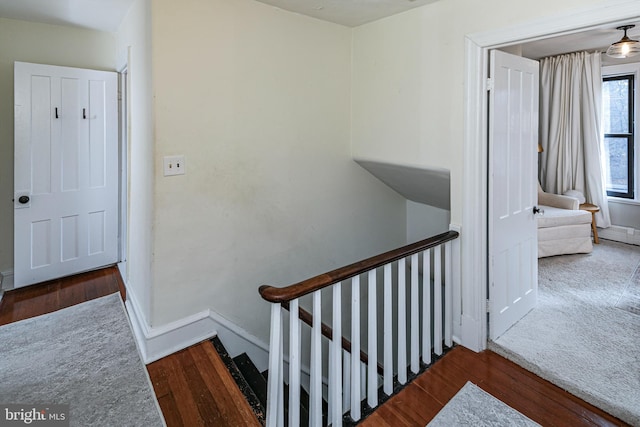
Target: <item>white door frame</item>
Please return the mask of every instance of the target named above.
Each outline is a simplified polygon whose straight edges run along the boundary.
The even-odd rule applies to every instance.
[[[126,285],[128,282],[128,269],[129,233],[129,166],[130,114],[130,85],[129,66],[131,54],[131,47],[128,47],[118,62],[117,73],[118,71],[119,112],[119,154],[119,227],[119,253],[118,268]]]
[[[487,319],[486,312],[488,261],[487,243],[489,238],[487,230],[488,218],[488,169],[487,158],[488,154],[487,125],[488,109],[486,85],[488,73],[488,53],[490,49],[566,34],[579,32],[598,27],[614,27],[619,23],[640,19],[637,0],[613,0],[598,4],[502,29],[470,34],[465,37],[464,148],[464,160],[463,193],[464,203],[461,240],[462,262],[462,319],[461,340],[463,345],[476,351],[485,350],[487,343]]]
[[[122,69],[118,70],[118,85],[119,131],[119,231],[119,237],[118,246],[119,256],[118,261],[126,273],[127,248],[128,236],[127,222],[128,200],[127,195],[128,169],[127,171],[128,159],[127,153],[128,141],[128,107],[127,103],[128,97],[128,87],[127,83],[128,75],[128,70],[126,64]]]

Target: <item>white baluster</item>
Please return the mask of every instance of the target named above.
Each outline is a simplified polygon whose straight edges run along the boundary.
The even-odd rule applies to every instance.
[[[279,352],[280,356],[279,359],[278,376],[277,374],[280,391],[278,395],[278,426],[284,426],[284,363],[284,341],[283,337],[280,341],[280,347]],[[280,330],[284,331],[283,323],[284,321],[284,316],[280,315]],[[284,332],[280,335],[283,336]]]
[[[376,407],[378,403],[378,384],[377,361],[377,305],[376,296],[377,292],[376,285],[376,270],[369,270],[368,277],[368,365],[368,370],[367,383],[368,387],[367,394],[367,398],[368,405],[372,408]]]
[[[310,382],[310,389],[309,393],[310,397],[310,420],[309,424],[313,426],[318,426],[322,425],[322,358],[321,335],[321,290],[313,292],[313,316],[311,342],[311,359]]]
[[[445,243],[445,333],[444,342],[447,347],[451,347],[453,343],[452,340],[453,314],[452,303],[453,305],[452,288],[452,273],[451,269],[452,259],[451,241]]]
[[[279,427],[279,412],[283,412],[284,408],[280,405],[282,402],[283,384],[278,381],[280,377],[279,372],[282,357],[281,348],[282,337],[281,335],[282,331],[281,312],[280,304],[274,303],[271,306],[271,325],[270,340],[269,363],[268,393],[267,398],[267,416],[266,423],[267,427]]]
[[[341,324],[342,322],[341,316],[342,312],[341,295],[342,291],[340,282],[333,286],[333,338],[331,342],[331,347],[333,366],[330,372],[331,377],[329,386],[331,393],[330,405],[331,406],[329,414],[330,419],[329,423],[336,427],[341,426],[343,413],[342,406],[342,338]]]
[[[358,421],[361,417],[360,404],[361,400],[360,379],[360,294],[360,281],[359,276],[352,277],[352,288],[351,307],[352,313],[351,322],[352,326],[351,337],[351,396],[351,416],[354,421]]]
[[[404,257],[398,261],[398,341],[398,365],[397,369],[398,380],[400,384],[405,384],[407,380],[407,371],[406,338],[406,263]]]
[[[431,263],[430,248],[423,252],[423,321],[422,330],[423,334],[422,341],[422,359],[424,364],[430,364],[432,360],[431,341]]]
[[[441,272],[442,268],[441,259],[441,246],[437,246],[434,251],[434,323],[434,351],[436,355],[441,355],[443,350],[442,335],[442,276]]]
[[[387,263],[384,267],[384,373],[383,378],[384,388],[383,386],[384,393],[390,396],[393,391],[393,353],[392,330],[392,265]]]
[[[343,405],[344,411],[350,410],[351,389],[350,374],[351,364],[350,360],[350,355],[347,351],[343,351]]]
[[[300,366],[301,334],[299,314],[299,299],[295,299],[290,302],[289,324],[290,324],[289,337],[289,409],[289,426],[296,427],[300,425]]]
[[[411,266],[411,322],[410,326],[411,342],[411,370],[414,374],[419,372],[419,287],[418,289],[419,281],[419,255],[417,254],[412,255],[410,260]]]
[[[333,413],[334,402],[335,396],[335,390],[333,386],[335,383],[335,358],[333,348],[334,343],[332,339],[329,343],[328,358],[328,369],[327,373],[328,377],[328,382],[327,386],[328,394],[326,402],[327,402],[327,413],[330,421]]]
[[[360,377],[361,383],[360,392],[360,396],[365,396],[366,398],[367,392],[367,366],[364,362],[360,362]]]

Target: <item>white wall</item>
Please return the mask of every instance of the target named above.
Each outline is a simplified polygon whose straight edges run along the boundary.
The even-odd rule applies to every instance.
[[[542,0],[534,2],[516,2],[505,0],[474,2],[463,0],[448,0],[437,2],[391,17],[355,28],[353,38],[353,148],[354,156],[377,160],[387,159],[395,163],[431,166],[449,169],[451,173],[451,222],[461,225],[464,206],[462,187],[463,164],[464,60],[464,34],[505,27],[590,4],[607,2],[594,0]]]
[[[128,296],[135,300],[147,323],[150,323],[150,311],[153,285],[152,264],[154,185],[153,95],[152,90],[151,49],[151,0],[136,0],[123,21],[117,35],[117,56],[118,68],[128,62],[129,93],[128,104],[128,178],[128,208],[127,275],[124,279],[128,290]]]
[[[0,18],[0,232],[0,271],[8,271],[13,269],[13,157],[14,150],[13,129],[13,63],[17,61],[106,70],[114,70],[115,40],[113,34],[62,26],[43,24]]]
[[[407,243],[411,243],[419,241],[438,234],[449,231],[450,217],[450,211],[432,206],[407,200]]]
[[[351,160],[350,136],[351,50],[351,29],[283,11],[251,0],[191,0],[185,1],[153,0],[153,84],[155,100],[155,197],[153,291],[152,323],[157,326],[209,307],[266,341],[268,334],[269,305],[261,300],[256,289],[263,284],[283,286],[404,244],[406,230],[405,201]],[[187,175],[164,178],[161,169],[163,155],[185,154]]]
[[[626,227],[630,227],[640,231],[640,205],[635,203],[619,202],[609,199],[609,207],[612,225],[616,225]]]

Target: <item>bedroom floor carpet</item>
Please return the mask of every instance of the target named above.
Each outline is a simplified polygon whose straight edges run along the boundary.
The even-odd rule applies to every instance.
[[[543,258],[539,260],[539,290],[537,307],[490,345],[491,349],[592,404],[633,425],[640,425],[640,315],[635,307],[640,298],[640,247],[604,240],[598,245],[594,245],[594,253]]]

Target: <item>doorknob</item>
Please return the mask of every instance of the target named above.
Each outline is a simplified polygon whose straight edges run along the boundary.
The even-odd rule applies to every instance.
[[[539,207],[535,206],[533,208],[533,213],[534,215],[539,214],[537,215],[543,216],[544,214],[544,209],[540,209]]]
[[[30,200],[31,199],[27,196],[25,195],[18,197],[18,202],[22,204],[27,204]]]

